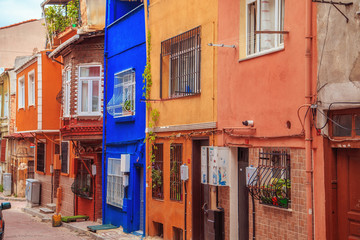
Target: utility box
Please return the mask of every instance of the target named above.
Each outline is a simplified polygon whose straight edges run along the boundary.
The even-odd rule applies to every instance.
[[[6,196],[10,196],[11,194],[11,187],[12,183],[11,185],[12,180],[11,173],[4,173],[3,176],[3,194]]]
[[[180,166],[180,171],[181,175],[180,173],[181,179],[183,181],[187,181],[189,178],[189,170],[187,165],[185,164],[184,164]]]
[[[249,182],[250,183],[254,181],[256,176],[255,177],[255,173],[257,169],[258,168],[251,166],[247,167],[246,168],[246,185],[249,186]]]
[[[127,187],[129,184],[129,176],[127,175],[123,175],[123,183],[124,187]]]
[[[121,172],[130,172],[130,154],[121,154]]]
[[[230,186],[230,177],[229,179],[230,171],[230,159],[229,161],[230,153],[230,148],[226,147],[204,146],[201,149],[201,183],[205,184],[209,184],[215,186]]]
[[[35,179],[26,179],[26,183],[25,196],[27,201],[32,207],[34,206],[38,206],[40,203],[40,181]]]

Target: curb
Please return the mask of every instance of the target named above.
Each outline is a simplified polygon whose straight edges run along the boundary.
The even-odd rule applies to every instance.
[[[40,218],[42,222],[51,222],[51,218],[49,218],[49,217],[38,212],[32,209],[28,208],[22,208],[21,210],[26,213],[32,215],[32,216]]]
[[[68,223],[62,223],[62,226],[76,232],[85,234],[89,236],[93,239],[98,240],[106,240],[106,238],[104,238],[92,232],[79,228]]]
[[[26,201],[26,199],[25,198],[21,198],[9,197],[0,197],[0,200],[15,201]]]

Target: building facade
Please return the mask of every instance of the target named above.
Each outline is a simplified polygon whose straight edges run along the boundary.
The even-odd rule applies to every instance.
[[[103,157],[103,167],[104,171],[103,184],[103,223],[122,227],[125,232],[139,231],[140,234],[145,235],[145,182],[146,176],[145,149],[145,106],[142,74],[145,68],[146,56],[144,6],[141,1],[120,1],[108,0],[107,5],[107,13],[105,33],[105,57],[106,75],[104,95],[106,110],[104,114]]]
[[[336,1],[333,5],[320,2],[316,4],[316,11],[313,16],[317,19],[317,28],[314,32],[317,36],[317,61],[318,65],[317,72],[317,82],[313,104],[316,111],[314,126],[323,137],[322,141],[317,144],[319,151],[322,155],[322,161],[315,162],[314,167],[322,178],[322,181],[314,184],[325,186],[325,191],[315,192],[315,204],[318,203],[318,209],[315,221],[315,236],[326,236],[326,239],[348,239],[360,237],[359,228],[360,221],[359,214],[360,209],[359,200],[359,179],[357,175],[360,170],[359,157],[359,100],[359,83],[360,79],[359,70],[359,47],[358,43],[359,35],[357,28],[359,20],[358,9],[360,1],[354,1],[343,3]]]
[[[53,170],[56,163],[56,159],[55,155],[59,139],[60,111],[60,103],[55,99],[61,89],[61,66],[48,58],[45,50],[32,57],[26,62],[15,69],[17,82],[16,83],[16,118],[15,133],[11,134],[9,138],[18,140],[15,141],[11,163],[11,171],[14,181],[17,185],[17,190],[13,191],[19,196],[24,196],[25,191],[26,178],[33,178],[38,179],[41,183],[42,188],[41,195],[41,204],[52,203],[56,189],[54,182],[54,174]]]
[[[165,239],[182,239],[184,236],[189,239],[200,239],[207,231],[202,208],[205,204],[206,209],[217,209],[215,198],[212,204],[206,204],[210,194],[214,195],[215,190],[201,184],[201,146],[212,146],[216,145],[217,99],[217,49],[210,47],[207,43],[215,43],[217,38],[217,31],[218,1],[161,1],[148,1],[146,10],[147,32],[152,37],[148,39],[148,64],[151,74],[147,79],[152,81],[147,83],[147,166],[147,184],[146,231],[149,236],[161,236]],[[181,180],[180,169],[183,164],[188,170],[188,178],[185,182]]]

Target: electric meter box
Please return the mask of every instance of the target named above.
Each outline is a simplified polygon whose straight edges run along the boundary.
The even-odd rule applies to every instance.
[[[121,154],[121,172],[130,172],[130,154]]]
[[[129,176],[127,175],[123,175],[123,183],[124,187],[127,187],[129,184]]]
[[[251,179],[252,182],[255,178],[255,176],[253,176],[255,173],[257,169],[256,167],[251,166],[247,167],[246,168],[246,185],[248,186]]]
[[[189,178],[189,170],[187,165],[185,164],[184,164],[180,166],[181,180],[183,181],[187,181]]]

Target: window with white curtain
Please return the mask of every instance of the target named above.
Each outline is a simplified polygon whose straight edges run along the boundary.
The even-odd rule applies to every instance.
[[[107,199],[106,197],[107,204],[122,208],[123,206],[123,200],[125,196],[125,188],[123,184],[123,174],[121,171],[121,159],[119,158],[108,158],[107,190]]]
[[[34,70],[30,72],[29,71],[28,78],[28,105],[30,106],[34,106],[35,104],[35,74]]]
[[[268,50],[279,47],[283,46],[283,35],[278,33],[274,34],[264,33],[256,33],[256,31],[284,31],[284,14],[285,0],[246,0],[247,26],[247,55],[250,55]]]
[[[107,105],[107,110],[109,114],[116,118],[129,115],[135,115],[135,72],[131,69],[127,69],[114,75],[114,90],[113,95]]]
[[[64,92],[63,97],[64,95],[63,102],[63,116],[66,117],[70,116],[70,101],[71,83],[71,72],[70,70],[66,70],[64,75],[63,88]]]
[[[98,65],[79,66],[79,94],[78,115],[99,115],[101,111],[100,106],[100,93],[101,71],[101,67],[102,66]]]
[[[18,109],[26,107],[25,106],[25,77],[23,76],[19,78],[18,83]]]

